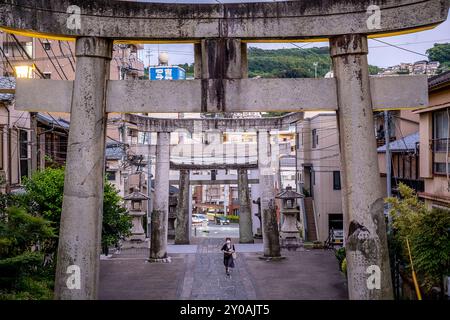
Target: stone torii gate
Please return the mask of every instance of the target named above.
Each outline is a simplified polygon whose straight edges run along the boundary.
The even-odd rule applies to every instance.
[[[275,198],[273,172],[273,157],[277,156],[270,146],[270,131],[286,129],[292,124],[302,119],[302,113],[291,113],[280,117],[230,119],[228,118],[212,118],[194,119],[190,118],[176,119],[164,119],[132,114],[125,114],[125,122],[132,124],[139,130],[143,132],[157,132],[155,175],[155,192],[158,196],[155,200],[154,209],[152,213],[150,255],[150,262],[162,262],[169,261],[167,254],[168,210],[169,169],[180,170],[179,186],[180,190],[180,198],[178,212],[179,221],[182,221],[175,232],[175,242],[180,244],[189,242],[189,221],[185,220],[185,214],[189,197],[187,189],[190,184],[189,179],[189,171],[195,169],[234,169],[238,170],[239,199],[242,200],[241,206],[244,210],[244,218],[240,223],[240,241],[247,244],[253,240],[251,224],[251,217],[248,187],[248,180],[247,169],[254,168],[259,168],[261,199],[270,204],[263,212],[263,232],[264,258],[277,258],[281,256],[275,207],[273,202]],[[256,132],[258,136],[258,163],[217,163],[208,165],[204,164],[177,164],[170,161],[170,150],[169,146],[170,132],[181,132],[193,133],[234,131],[245,132]],[[194,150],[202,145],[193,144],[193,152],[202,150]],[[267,175],[265,179],[260,178]]]
[[[239,213],[239,243],[254,243],[253,234],[251,208],[251,204],[249,192],[248,169],[258,169],[258,164],[217,164],[213,165],[179,164],[171,162],[170,167],[171,170],[179,170],[180,174],[179,183],[179,198],[177,212],[177,225],[175,229],[175,244],[186,244],[190,243],[190,231],[191,223],[189,219],[190,215],[188,201],[190,201],[189,195],[190,181],[190,172],[193,170],[205,170],[220,169],[237,170],[238,197],[240,206]],[[268,224],[266,230],[274,229],[277,231],[279,230]]]
[[[96,299],[98,289],[106,116],[107,112],[211,112],[335,110],[338,116],[342,169],[344,222],[347,233],[348,286],[350,299],[389,299],[393,298],[383,210],[383,197],[377,162],[372,110],[427,106],[427,82],[425,76],[369,78],[367,58],[367,38],[429,29],[446,20],[449,4],[447,0],[337,0],[226,4],[170,4],[112,1],[62,0],[58,1],[2,0],[0,4],[0,27],[9,32],[47,38],[75,40],[77,61],[75,81],[18,80],[16,92],[16,104],[19,109],[33,111],[41,110],[71,112],[71,126],[69,135],[65,185],[58,253],[55,295],[56,299]],[[108,81],[113,42],[193,42],[195,50],[196,81]],[[307,39],[329,40],[335,79],[247,79],[246,42],[301,41]],[[271,167],[261,169],[261,184],[272,183]],[[78,272],[81,278],[80,287],[67,284],[72,272]],[[262,146],[267,146],[268,132],[260,132],[258,140]],[[270,204],[262,192],[261,211],[270,210]],[[268,150],[261,148],[260,155],[264,157]],[[167,138],[164,132],[158,142]]]

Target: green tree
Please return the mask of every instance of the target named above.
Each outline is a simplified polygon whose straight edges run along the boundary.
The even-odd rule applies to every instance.
[[[450,69],[450,43],[444,43],[440,44],[434,44],[434,46],[426,51],[426,53],[429,57],[430,62],[431,61],[439,61],[441,65],[440,66],[440,70],[443,71]]]
[[[64,184],[64,168],[47,168],[44,170],[34,172],[31,178],[24,177],[24,185],[26,192],[25,198],[30,211],[36,213],[40,214],[45,218],[53,222],[59,231],[59,223],[61,215]]]
[[[52,295],[52,279],[47,276],[45,272],[49,267],[44,264],[44,258],[49,248],[46,244],[56,237],[54,230],[50,225],[50,222],[43,218],[30,215],[23,208],[11,207],[0,213],[0,299],[51,299]]]
[[[25,178],[24,184],[26,192],[26,204],[34,214],[39,214],[51,221],[59,233],[59,227],[62,207],[64,184],[64,168],[47,168],[43,170],[35,172],[30,180]],[[131,217],[127,215],[127,211],[123,205],[123,202],[117,191],[109,181],[105,180],[104,187],[103,213],[102,236],[102,247],[110,246],[115,244],[123,237],[127,236],[131,226]]]
[[[414,190],[403,184],[399,184],[400,199],[394,197],[386,199],[392,206],[390,213],[392,217],[394,233],[393,240],[394,244],[392,247],[399,255],[402,262],[409,267],[409,257],[406,243],[406,239],[410,241],[411,254],[414,266],[423,287],[427,292],[434,286],[439,286],[443,293],[443,277],[450,274],[450,215],[448,211],[439,209],[428,210],[423,202],[419,200]]]
[[[183,64],[179,64],[178,66],[184,69],[186,73],[186,77],[194,77],[194,64],[192,63],[190,64],[187,63]]]
[[[108,248],[117,244],[119,240],[130,235],[130,230],[132,226],[131,217],[127,214],[127,210],[123,205],[123,201],[115,187],[110,183],[106,181],[104,188],[103,216],[102,233],[102,247],[103,253],[108,254]]]
[[[331,59],[328,47],[301,48],[297,48],[266,50],[254,47],[249,47],[248,52],[248,70],[250,78],[256,77],[269,78],[314,78],[316,74],[316,69],[314,65],[317,62],[317,77],[322,78],[332,69]],[[377,74],[381,69],[374,66],[369,66],[370,74]]]

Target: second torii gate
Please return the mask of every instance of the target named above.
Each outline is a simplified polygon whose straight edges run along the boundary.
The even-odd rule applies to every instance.
[[[258,165],[249,163],[239,164],[223,164],[208,165],[188,164],[176,163],[170,162],[170,170],[180,170],[179,187],[179,198],[177,212],[177,226],[175,230],[175,244],[188,244],[190,241],[190,234],[191,222],[189,219],[190,215],[188,201],[192,201],[189,197],[190,179],[190,172],[193,170],[207,170],[220,169],[237,170],[238,197],[240,206],[239,213],[239,243],[254,243],[253,234],[251,208],[251,203],[249,193],[248,169],[258,169]],[[274,229],[275,226],[267,225],[266,229]],[[275,228],[277,233],[278,228]]]
[[[263,230],[264,258],[276,259],[281,256],[275,207],[273,201],[275,197],[272,166],[278,164],[278,157],[277,146],[270,147],[270,130],[284,130],[302,118],[302,113],[290,113],[283,116],[275,117],[234,119],[230,118],[191,118],[175,119],[153,118],[146,116],[130,114],[125,115],[125,122],[142,132],[157,132],[155,194],[159,194],[155,201],[155,208],[152,213],[152,231],[149,262],[163,262],[170,261],[167,256],[168,212],[168,190],[169,162],[171,169],[181,169],[180,182],[180,197],[179,206],[181,211],[187,210],[183,203],[188,201],[185,188],[181,188],[182,185],[189,185],[187,171],[193,168],[214,169],[239,169],[241,185],[248,185],[246,169],[255,167],[259,168],[260,176],[267,175],[269,180],[264,180],[260,187],[265,202],[272,204],[264,211]],[[169,137],[172,132],[197,134],[212,131],[220,134],[225,131],[256,132],[259,137],[265,137],[258,141],[258,160],[256,165],[249,162],[247,151],[243,153],[247,163],[237,163],[237,150],[227,150],[227,144],[208,144],[206,152],[218,156],[221,149],[223,157],[230,151],[234,154],[233,163],[227,163],[226,159],[221,159],[223,163],[207,164],[178,164],[170,163],[170,156],[189,156],[183,148],[176,150],[179,145],[169,148]],[[246,223],[240,229],[242,242],[249,242],[253,239],[251,230]],[[185,231],[176,232],[175,243],[188,243],[188,238]],[[202,144],[190,144],[193,150],[189,150],[191,157],[199,151],[205,157]],[[240,198],[248,198],[247,188],[240,188],[241,192]],[[190,231],[185,226],[184,214],[179,221],[183,220],[182,229]],[[245,201],[241,205],[249,211],[250,204]],[[245,214],[242,223],[246,220],[251,222],[250,218]]]
[[[55,297],[59,299],[96,299],[98,290],[100,242],[101,232],[106,114],[110,112],[215,112],[333,110],[338,113],[343,185],[343,209],[347,236],[348,287],[350,299],[389,299],[393,298],[383,210],[383,197],[378,168],[372,113],[374,109],[416,108],[428,105],[426,76],[369,78],[367,58],[367,38],[428,29],[446,20],[449,4],[447,0],[407,0],[359,1],[337,0],[226,4],[172,4],[107,1],[63,0],[59,1],[1,0],[0,5],[0,25],[5,31],[47,38],[76,39],[76,81],[22,80],[17,82],[16,103],[18,109],[71,112],[71,124],[69,137],[64,195],[58,252]],[[107,81],[113,41],[132,42],[193,42],[195,47],[196,80],[159,82],[145,81]],[[310,39],[329,39],[335,79],[247,79],[246,42],[265,41],[300,41]],[[274,184],[270,162],[264,163],[269,150],[260,148],[260,182],[269,185]],[[271,208],[269,198],[261,194],[261,209],[263,213]],[[261,146],[267,146],[268,133],[260,131],[257,138]],[[69,284],[71,272],[78,272],[81,280],[79,284]]]

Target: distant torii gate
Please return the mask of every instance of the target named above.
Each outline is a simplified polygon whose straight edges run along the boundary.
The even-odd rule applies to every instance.
[[[170,170],[179,170],[180,174],[179,183],[179,198],[177,210],[177,221],[180,221],[175,229],[175,244],[186,244],[190,243],[190,229],[191,225],[188,201],[192,200],[189,198],[190,178],[190,172],[193,170],[205,170],[220,169],[237,170],[238,197],[240,206],[239,213],[239,243],[254,243],[253,234],[251,208],[251,204],[249,192],[249,188],[248,169],[258,169],[258,164],[224,164],[224,163],[212,165],[181,164],[170,162]],[[277,224],[273,225],[266,225],[266,233],[268,229],[275,229],[276,234],[278,231]]]
[[[240,242],[250,243],[253,239],[252,234],[250,204],[248,197],[248,182],[247,169],[257,167],[261,176],[267,176],[263,184],[260,183],[261,198],[268,203],[275,198],[273,183],[272,161],[277,155],[270,146],[270,130],[286,130],[291,125],[303,118],[302,113],[290,113],[284,116],[274,117],[232,119],[228,118],[208,118],[194,119],[190,118],[176,119],[153,118],[146,116],[131,114],[125,114],[125,122],[133,125],[143,132],[157,132],[155,174],[155,192],[158,196],[155,200],[151,221],[150,262],[163,262],[170,261],[167,256],[168,212],[168,201],[169,169],[180,170],[179,216],[181,223],[180,227],[175,232],[175,243],[189,243],[188,230],[188,221],[184,219],[188,201],[189,171],[193,169],[237,169],[240,199],[245,199],[241,205],[245,210],[240,225]],[[211,131],[220,132],[228,131],[249,132],[258,132],[258,164],[244,163],[232,163],[198,164],[176,164],[170,161],[171,152],[169,146],[170,132],[180,131],[194,133]],[[264,253],[265,258],[277,258],[281,256],[275,206],[270,206],[263,212],[264,218],[262,231],[263,235]],[[202,151],[202,145],[193,144],[193,152]],[[207,147],[220,146],[217,143]],[[200,150],[194,150],[200,146]]]
[[[428,105],[426,76],[369,78],[367,58],[367,38],[429,29],[446,20],[449,4],[448,0],[410,0],[358,1],[338,0],[224,4],[175,4],[145,3],[99,0],[95,1],[75,0],[48,1],[20,0],[1,0],[0,5],[0,25],[5,31],[39,37],[76,40],[76,81],[23,80],[17,81],[16,104],[22,110],[71,111],[71,125],[69,137],[64,196],[58,254],[55,297],[59,299],[97,299],[102,211],[106,113],[111,112],[210,112],[336,110],[338,115],[343,184],[342,192],[344,220],[347,236],[348,287],[350,299],[389,299],[393,298],[383,210],[383,195],[378,168],[372,110],[377,109],[417,108]],[[194,42],[196,81],[107,81],[113,41],[130,42]],[[247,79],[246,42],[304,41],[329,39],[335,79]],[[260,184],[274,184],[270,166],[265,167],[260,158]],[[260,156],[267,155],[267,132],[259,131]],[[261,211],[270,210],[269,194],[261,195]],[[79,271],[81,275],[80,287],[71,283],[70,273]],[[162,134],[158,142],[167,139],[167,134]]]

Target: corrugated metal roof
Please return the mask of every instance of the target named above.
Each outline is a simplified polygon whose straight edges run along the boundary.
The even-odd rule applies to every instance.
[[[109,141],[106,143],[105,156],[107,160],[119,160],[123,159],[126,155],[125,149],[123,144],[118,142],[113,141]]]
[[[0,77],[0,89],[15,89],[15,85],[16,83],[15,78],[11,77]],[[14,98],[14,94],[0,94],[0,101],[12,101]]]
[[[389,146],[391,151],[392,152],[399,152],[412,151],[416,150],[416,146],[419,141],[419,132],[406,136],[401,139],[390,142]],[[377,149],[377,151],[382,153],[386,152],[386,145],[383,145]]]

